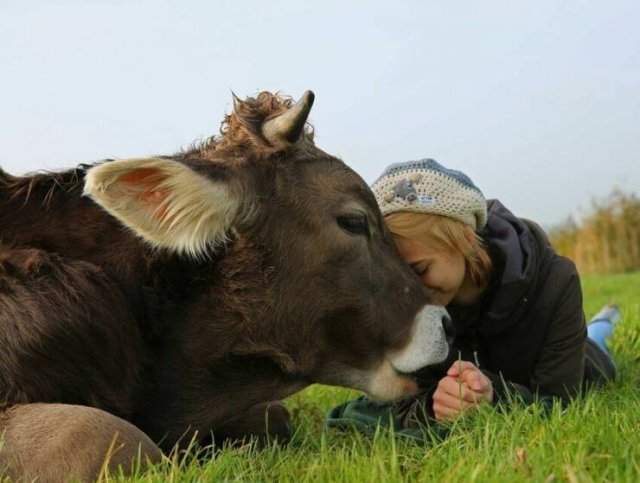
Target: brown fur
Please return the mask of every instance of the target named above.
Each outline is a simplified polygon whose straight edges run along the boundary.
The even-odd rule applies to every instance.
[[[271,146],[269,142],[262,136],[261,129],[262,123],[282,113],[292,106],[293,102],[291,98],[277,95],[263,91],[257,97],[240,100],[234,94],[234,109],[232,113],[225,116],[220,129],[220,136],[212,136],[188,153],[186,157],[197,157],[202,159],[237,158],[242,156],[249,152],[254,156],[263,157],[272,154],[280,148]],[[313,142],[313,128],[308,124],[303,134],[303,140],[307,142]]]
[[[244,193],[240,215],[227,243],[199,261],[151,247],[81,193],[88,164],[63,173],[15,177],[0,171],[0,369],[0,398],[6,406],[42,402],[92,406],[130,421],[167,450],[195,435],[203,444],[211,440],[211,432],[236,437],[265,431],[261,408],[270,401],[282,398],[314,382],[360,386],[358,377],[378,366],[388,351],[407,345],[415,315],[425,303],[427,295],[417,278],[398,257],[367,184],[340,161],[315,148],[310,127],[294,145],[274,148],[260,134],[260,124],[289,108],[291,100],[263,92],[256,98],[235,102],[235,111],[224,120],[220,135],[189,151],[170,158],[212,181],[230,183]],[[335,217],[353,212],[353,206],[368,216],[368,234],[349,234],[337,224]],[[278,410],[279,419],[285,426],[289,419]]]

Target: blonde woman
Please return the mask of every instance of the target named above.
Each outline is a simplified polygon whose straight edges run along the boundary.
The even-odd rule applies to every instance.
[[[413,269],[431,295],[433,301],[447,307],[457,334],[448,360],[442,365],[421,371],[416,376],[424,389],[419,396],[393,404],[376,403],[364,397],[335,408],[328,417],[329,426],[355,425],[366,429],[385,422],[390,413],[399,431],[432,421],[451,420],[481,404],[507,405],[516,400],[528,403],[539,400],[546,404],[568,401],[587,384],[599,385],[615,377],[615,369],[605,343],[619,317],[617,307],[606,307],[594,320],[588,338],[583,309],[580,280],[574,264],[568,259],[555,253],[542,229],[533,222],[516,217],[497,200],[486,201],[482,193],[464,173],[443,167],[432,159],[390,165],[371,187],[400,254]]]

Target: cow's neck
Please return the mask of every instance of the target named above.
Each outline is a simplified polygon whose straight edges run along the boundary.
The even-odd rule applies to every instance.
[[[189,288],[181,297],[180,311],[172,313],[169,305],[163,315],[165,319],[162,342],[157,349],[157,358],[160,362],[153,377],[155,382],[146,399],[154,402],[153,407],[143,405],[140,424],[154,436],[160,438],[166,434],[182,434],[186,428],[194,428],[205,434],[235,417],[253,405],[285,397],[300,390],[308,384],[306,380],[285,370],[292,364],[291,355],[283,353],[272,321],[264,317],[273,317],[275,310],[271,307],[274,303],[272,269],[264,259],[264,252],[257,243],[242,239],[236,239],[226,247],[217,251],[213,259],[201,266],[192,265],[190,274],[179,285]],[[176,272],[164,265],[156,271]]]
[[[252,358],[231,358],[217,365],[193,367],[186,371],[178,365],[172,364],[169,371],[165,372],[155,391],[146,400],[154,403],[143,407],[135,422],[155,440],[162,441],[168,450],[181,438],[181,443],[188,443],[193,434],[197,432],[199,439],[203,438],[237,419],[241,419],[246,411],[256,404],[282,399],[302,389],[308,385],[307,381],[288,376],[268,359]]]
[[[88,198],[82,196],[82,174],[78,174],[78,169],[62,173],[20,178],[9,177],[0,172],[0,226],[2,226],[2,243],[14,247],[29,247],[56,253],[66,258],[88,261],[98,266],[118,270],[125,266],[130,266],[135,259],[139,258],[144,246],[118,222]]]

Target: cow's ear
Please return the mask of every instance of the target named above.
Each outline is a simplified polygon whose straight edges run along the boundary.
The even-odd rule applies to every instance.
[[[224,242],[227,234],[239,210],[240,202],[239,188],[234,189],[230,181],[223,179],[212,180],[198,173],[182,163],[166,158],[148,158],[112,161],[90,168],[86,175],[84,193],[137,234],[154,246],[197,257],[204,255],[211,247]]]

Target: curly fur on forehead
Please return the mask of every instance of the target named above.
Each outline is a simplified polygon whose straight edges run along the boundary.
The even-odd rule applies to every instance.
[[[259,156],[268,155],[283,149],[274,147],[265,139],[262,133],[262,126],[264,122],[275,117],[289,109],[294,103],[293,98],[266,91],[262,91],[255,97],[248,97],[243,100],[234,95],[234,108],[232,113],[226,115],[221,124],[219,135],[211,136],[193,150],[186,154],[187,157],[196,156],[202,158],[219,158],[223,155],[245,155],[249,153]],[[307,122],[301,141],[313,144],[314,131],[312,126]]]

